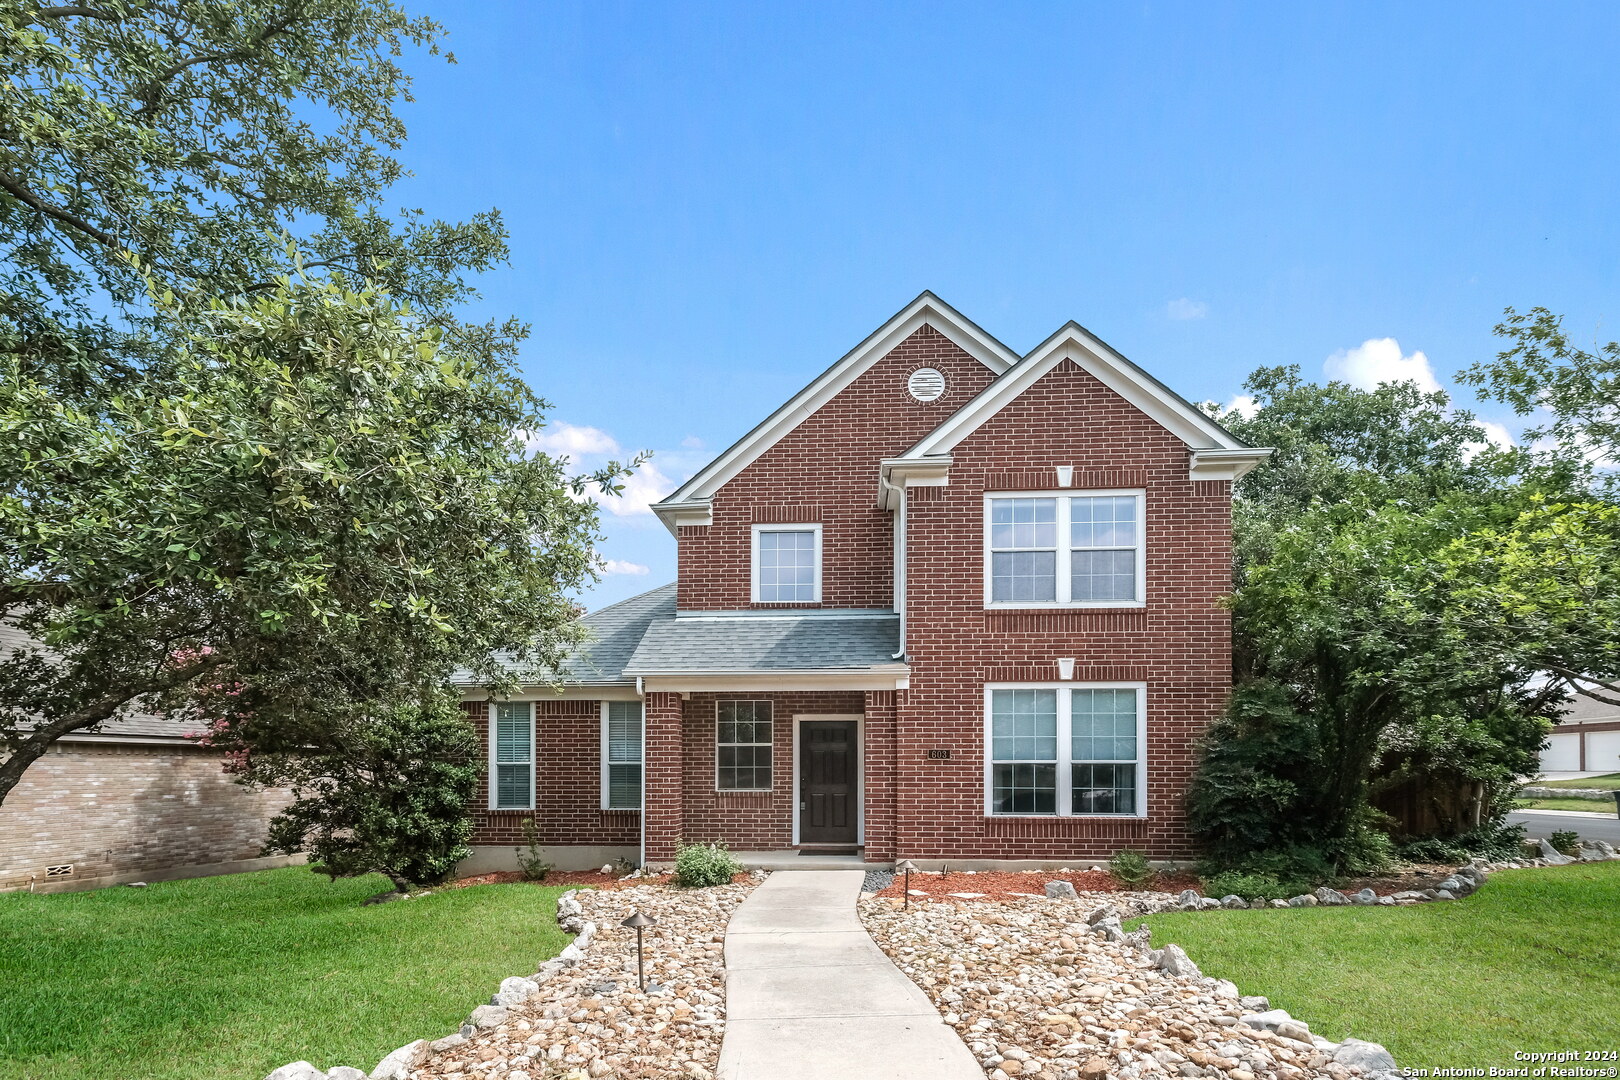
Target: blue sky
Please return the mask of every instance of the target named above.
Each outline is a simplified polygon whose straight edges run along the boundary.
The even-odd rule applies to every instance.
[[[1620,83],[1613,69],[1620,5],[980,4],[455,4],[431,1],[409,5],[446,23],[458,66],[412,56],[418,101],[402,110],[410,131],[399,201],[450,218],[498,205],[512,230],[513,266],[485,277],[483,309],[532,323],[522,362],[531,385],[552,404],[548,443],[588,462],[617,448],[655,450],[654,467],[605,518],[604,555],[617,570],[587,598],[592,607],[674,579],[674,542],[643,506],[735,439],[925,287],[1021,352],[1073,317],[1190,398],[1230,399],[1253,367],[1287,363],[1361,379],[1430,373],[1440,383],[1497,348],[1490,332],[1504,305],[1543,305],[1565,313],[1580,338],[1610,337],[1620,268]]]

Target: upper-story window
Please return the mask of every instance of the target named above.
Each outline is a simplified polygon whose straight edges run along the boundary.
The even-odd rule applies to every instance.
[[[1069,495],[999,493],[986,496],[986,548],[985,589],[987,607],[1122,607],[1141,606],[1144,601],[1143,492],[1111,491]]]
[[[752,601],[758,603],[815,603],[821,600],[821,526],[817,524],[753,525],[752,538]]]

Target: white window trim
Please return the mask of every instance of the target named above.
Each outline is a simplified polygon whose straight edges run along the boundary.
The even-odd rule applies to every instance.
[[[537,759],[535,702],[509,701],[500,702],[491,700],[488,709],[488,808],[493,811],[521,812],[534,810],[537,796]],[[529,769],[529,799],[526,806],[500,806],[498,785],[499,773],[497,756],[498,746],[498,710],[501,704],[527,706],[528,712],[530,758],[528,763]]]
[[[1147,818],[1147,783],[1148,761],[1146,684],[1141,682],[1071,682],[1067,683],[988,683],[984,685],[983,764],[983,806],[986,817],[1009,818],[1079,818],[1099,820],[1127,820]],[[1108,814],[1074,813],[1072,809],[1072,691],[1087,689],[1131,689],[1136,691],[1137,705],[1136,812],[1132,814]],[[1055,814],[1025,814],[996,812],[994,808],[993,787],[993,692],[999,690],[1057,690],[1057,785]]]
[[[609,759],[609,748],[610,740],[609,717],[611,703],[623,704],[627,702],[611,702],[603,700],[600,709],[600,807],[604,810],[628,812],[641,812],[645,804],[646,758],[646,720],[644,703],[637,701],[642,707],[641,732],[641,753],[642,783],[637,805],[633,807],[614,807],[610,805],[610,768],[613,763]]]
[[[778,756],[775,751],[778,719],[775,714],[774,703],[768,699],[736,698],[727,698],[715,701],[714,732],[714,771],[713,775],[714,789],[717,794],[768,794],[773,792],[778,778]],[[721,745],[742,746],[770,745],[771,753],[771,767],[772,788],[722,788],[719,783],[719,750]],[[720,722],[719,710],[722,703],[740,704],[740,703],[765,704],[770,707],[771,738],[768,744],[756,743],[720,743],[718,727]]]
[[[985,610],[1030,609],[1128,609],[1145,607],[1146,584],[1145,570],[1147,538],[1145,522],[1145,489],[1076,489],[1029,491],[987,492],[984,497],[982,550],[983,570],[983,602]],[[1135,498],[1137,535],[1135,566],[1136,598],[1130,601],[1117,600],[1075,601],[1067,598],[1071,591],[1070,501],[1075,498],[1128,497]],[[1055,601],[993,601],[991,529],[992,504],[994,500],[1052,498],[1058,502]]]
[[[757,523],[751,526],[750,549],[750,566],[751,602],[781,604],[821,603],[822,594],[822,525],[818,523],[771,523],[761,524]],[[807,601],[790,601],[764,600],[761,596],[760,567],[760,534],[766,532],[800,532],[809,531],[813,533],[814,578],[811,599]]]

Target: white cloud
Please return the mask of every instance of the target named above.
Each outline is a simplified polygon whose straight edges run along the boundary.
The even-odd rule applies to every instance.
[[[642,464],[625,480],[622,492],[616,496],[609,496],[593,489],[590,496],[616,517],[651,515],[651,504],[659,501],[675,490],[676,483],[666,476],[657,464],[656,459]]]
[[[598,428],[587,426],[578,426],[558,421],[540,432],[524,433],[529,449],[567,457],[574,462],[587,455],[616,455],[621,453],[620,445],[612,436]]]
[[[1229,412],[1234,411],[1244,418],[1251,418],[1257,413],[1257,407],[1255,399],[1252,395],[1242,394],[1236,394],[1225,405],[1223,411]]]
[[[684,448],[688,449],[697,450],[703,449],[705,445],[704,440],[696,436],[687,436],[682,440],[680,445]]]
[[[1324,372],[1331,378],[1341,380],[1362,389],[1373,390],[1380,384],[1407,381],[1415,382],[1421,391],[1432,392],[1441,389],[1425,354],[1419,350],[1405,356],[1395,338],[1367,339],[1359,347],[1335,352],[1324,361]]]
[[[601,571],[604,576],[624,575],[633,576],[645,576],[651,572],[648,566],[628,561],[613,559],[605,559],[601,565]]]
[[[1480,420],[1476,419],[1476,423],[1484,430],[1485,440],[1480,442],[1472,442],[1464,445],[1463,452],[1466,459],[1470,459],[1491,446],[1501,449],[1510,449],[1516,444],[1513,436],[1503,424],[1491,421]]]
[[[1166,306],[1166,313],[1170,319],[1181,321],[1185,321],[1201,319],[1207,316],[1209,312],[1209,303],[1182,297],[1168,302]]]

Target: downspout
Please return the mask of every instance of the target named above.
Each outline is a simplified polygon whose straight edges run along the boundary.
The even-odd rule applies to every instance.
[[[646,796],[646,779],[648,768],[647,756],[644,749],[643,762],[642,805],[640,815],[640,837],[637,870],[645,868],[645,843],[646,821],[648,812]],[[644,747],[646,739],[647,711],[642,676],[637,676],[635,681],[636,691],[643,706],[642,731]]]
[[[897,497],[897,507],[894,520],[894,606],[899,617],[898,638],[899,651],[891,655],[891,659],[900,660],[906,656],[906,553],[907,505],[906,490],[891,481],[880,467],[880,488],[893,492]]]

